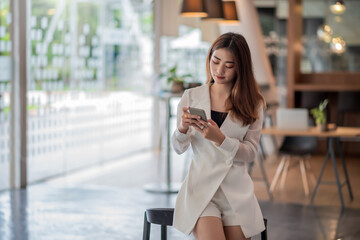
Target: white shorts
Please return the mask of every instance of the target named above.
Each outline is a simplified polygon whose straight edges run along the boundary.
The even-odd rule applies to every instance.
[[[223,226],[238,226],[240,225],[223,191],[222,191],[220,187],[219,187],[212,199],[201,214],[200,217],[212,216],[220,218],[222,220]]]

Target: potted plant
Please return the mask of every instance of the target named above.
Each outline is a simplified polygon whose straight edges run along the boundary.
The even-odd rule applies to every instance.
[[[325,131],[326,129],[326,108],[328,103],[328,99],[325,99],[320,103],[318,107],[311,109],[311,113],[315,120],[317,127],[319,131]]]
[[[160,77],[166,77],[166,81],[169,86],[170,84],[170,91],[176,93],[184,91],[184,84],[185,78],[190,77],[192,77],[192,75],[188,74],[182,75],[178,75],[177,72],[177,65],[175,65],[175,66],[167,71],[167,72],[160,74]]]

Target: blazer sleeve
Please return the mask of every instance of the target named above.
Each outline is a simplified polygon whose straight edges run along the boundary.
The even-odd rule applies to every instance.
[[[249,127],[245,136],[241,142],[239,139],[233,138],[226,136],[224,141],[218,148],[227,156],[226,160],[229,165],[235,162],[246,162],[248,163],[254,161],[257,151],[258,145],[260,138],[263,124],[263,120],[264,112],[262,104],[258,109],[258,119],[253,123]]]
[[[172,133],[171,142],[173,147],[176,153],[181,154],[185,152],[189,146],[191,141],[191,135],[193,135],[195,130],[190,126],[186,134],[181,133],[178,129],[179,126],[181,122],[182,111],[183,107],[189,106],[190,103],[189,90],[185,90],[185,91],[178,105],[177,110],[177,126],[173,134]]]

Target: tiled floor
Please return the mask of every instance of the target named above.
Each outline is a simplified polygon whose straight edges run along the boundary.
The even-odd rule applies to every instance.
[[[135,156],[130,156],[120,161],[93,168],[62,178],[55,179],[49,182],[29,186],[26,190],[20,190],[0,192],[0,239],[38,240],[59,239],[89,239],[93,240],[120,239],[141,239],[142,235],[143,218],[144,210],[150,207],[173,207],[176,195],[156,194],[146,192],[143,188],[147,183],[159,181],[164,174],[164,167],[156,154],[148,153],[143,153]],[[354,193],[354,202],[349,202],[347,190],[343,189],[346,206],[345,211],[341,213],[337,193],[335,186],[321,186],[314,206],[309,205],[309,198],[304,195],[301,184],[299,171],[295,165],[289,172],[285,188],[274,193],[274,201],[268,201],[268,197],[262,182],[255,181],[255,189],[264,215],[268,220],[268,236],[270,240],[275,239],[307,239],[311,240],[324,239],[360,239],[360,191],[357,186],[360,182],[359,170],[360,166],[359,158],[347,158],[348,166]],[[174,181],[181,181],[185,161],[183,157],[175,157],[172,166]],[[269,158],[265,163],[268,176],[271,181],[278,162],[273,158]],[[311,158],[311,164],[316,177],[321,166],[322,156]],[[189,239],[171,227],[169,233],[169,240]],[[153,226],[152,239],[159,239],[159,226]],[[330,164],[326,171],[326,178],[333,179]],[[259,172],[255,166],[253,176],[257,176]]]

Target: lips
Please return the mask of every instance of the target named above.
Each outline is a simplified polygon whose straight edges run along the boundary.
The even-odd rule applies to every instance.
[[[216,76],[217,79],[221,80],[225,78],[225,77],[220,76]]]

